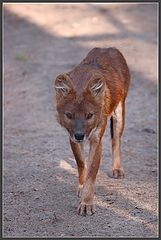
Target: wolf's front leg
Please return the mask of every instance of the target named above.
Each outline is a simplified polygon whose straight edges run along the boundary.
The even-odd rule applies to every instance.
[[[96,177],[99,167],[102,154],[102,143],[100,139],[96,138],[92,138],[90,141],[89,162],[88,160],[88,164],[87,175],[82,191],[82,193],[79,206],[78,209],[78,213],[81,215],[92,215],[95,211],[95,207],[93,202],[94,198],[94,188]]]
[[[72,149],[74,156],[75,157],[78,169],[79,180],[78,191],[78,195],[79,197],[81,195],[81,191],[83,187],[84,181],[85,183],[86,173],[86,164],[84,160],[83,151],[83,144],[78,143],[80,144],[75,143],[70,140],[71,149]]]

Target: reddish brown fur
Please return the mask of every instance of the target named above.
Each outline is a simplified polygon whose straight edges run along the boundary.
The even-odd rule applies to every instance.
[[[55,81],[56,97],[56,105],[58,113],[58,120],[61,125],[66,128],[70,136],[70,143],[78,166],[79,182],[79,194],[81,189],[82,191],[80,204],[78,210],[79,214],[93,214],[94,212],[93,198],[94,194],[94,185],[100,162],[102,153],[102,138],[105,131],[108,118],[113,117],[113,126],[114,136],[112,140],[113,160],[113,174],[117,177],[125,176],[121,162],[120,151],[120,146],[121,136],[124,128],[125,108],[125,102],[130,82],[130,73],[126,62],[122,54],[116,48],[107,48],[103,49],[99,48],[94,48],[80,64],[71,71],[66,74],[59,75]],[[89,139],[90,147],[89,157],[87,168],[84,161],[82,149],[82,143],[77,142],[75,138],[76,129],[85,133],[85,138]],[[94,114],[88,119],[90,113]]]

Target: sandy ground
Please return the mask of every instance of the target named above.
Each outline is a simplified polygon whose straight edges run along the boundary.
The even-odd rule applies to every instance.
[[[44,5],[38,4],[6,4],[4,8],[4,141],[3,184],[3,237],[10,237],[110,237],[158,237],[158,171],[157,148],[157,16],[157,4],[48,4]],[[111,144],[108,127],[103,144],[103,157],[97,178],[95,200],[97,212],[93,216],[82,217],[77,214],[78,199],[76,194],[77,186],[77,171],[76,164],[69,146],[66,133],[58,124],[55,119],[55,106],[52,82],[58,74],[69,70],[79,63],[93,47],[108,47],[114,46],[120,49],[127,60],[131,71],[132,81],[127,101],[126,124],[122,144],[122,157],[126,176],[125,179],[118,180],[111,177]]]

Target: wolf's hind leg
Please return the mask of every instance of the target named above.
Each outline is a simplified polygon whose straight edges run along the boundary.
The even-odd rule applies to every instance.
[[[125,101],[120,101],[117,107],[113,113],[111,119],[111,130],[112,148],[112,156],[113,160],[112,165],[112,172],[114,177],[116,178],[120,178],[124,177],[124,170],[122,166],[121,157],[121,137],[124,129],[125,115]]]

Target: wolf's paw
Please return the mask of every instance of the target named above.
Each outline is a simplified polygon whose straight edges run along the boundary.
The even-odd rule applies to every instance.
[[[113,176],[115,178],[124,178],[125,176],[124,170],[121,166],[121,168],[115,169],[112,170]]]
[[[91,215],[93,215],[94,214],[96,210],[95,209],[95,205],[93,204],[80,203],[78,207],[78,214],[82,216]]]

